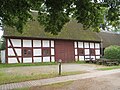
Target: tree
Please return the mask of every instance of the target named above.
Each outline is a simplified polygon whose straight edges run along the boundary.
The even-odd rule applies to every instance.
[[[112,25],[112,26],[117,28],[120,24],[120,0],[18,0],[20,1],[14,0],[1,0],[0,3],[0,15],[2,22],[4,25],[8,25],[14,27],[16,27],[19,32],[22,32],[23,27],[26,23],[27,21],[31,19],[33,20],[31,13],[31,9],[33,10],[37,10],[38,12],[38,20],[40,23],[40,24],[44,25],[46,33],[47,32],[49,32],[53,34],[58,34],[58,32],[60,32],[63,26],[72,18],[76,19],[78,22],[83,24],[84,29],[88,29],[89,28],[90,30],[99,31],[101,27],[104,28],[108,25]]]

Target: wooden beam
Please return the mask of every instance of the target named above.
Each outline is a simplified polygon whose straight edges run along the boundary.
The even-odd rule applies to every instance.
[[[5,56],[6,62],[8,65],[8,40],[7,42],[8,38],[4,39],[6,40],[6,45]]]
[[[22,64],[23,62],[23,39],[21,39],[21,57],[22,55],[21,59]]]
[[[10,39],[9,40],[9,41],[14,52],[18,62],[19,64],[20,62],[16,52],[14,47]]]
[[[33,56],[34,55],[33,52],[34,54],[33,49],[33,39],[31,40],[32,46],[32,63],[34,63],[34,59]]]

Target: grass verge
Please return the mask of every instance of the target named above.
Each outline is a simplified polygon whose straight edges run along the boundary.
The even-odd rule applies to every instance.
[[[96,70],[111,70],[116,69],[120,69],[120,65],[118,66],[108,66],[110,67],[100,68]]]
[[[38,66],[51,65],[57,65],[57,63],[53,62],[46,62],[42,63],[21,63],[9,64],[0,64],[0,68],[4,68],[13,67],[17,67],[30,66]]]
[[[27,81],[32,80],[36,80],[48,78],[58,77],[59,76],[57,72],[55,72],[47,74],[38,74],[34,75],[36,74],[26,75],[20,75],[12,74],[8,74],[4,72],[0,72],[0,84],[4,84],[13,83]],[[63,72],[61,76],[73,75],[78,74],[82,74],[87,72],[81,71],[75,71],[73,72]]]
[[[84,61],[77,61],[74,63],[81,64],[88,64]]]
[[[42,62],[44,63],[41,62],[39,63],[22,63],[8,64],[0,64],[0,68],[4,68],[13,67],[17,67],[30,66],[38,66],[51,65],[57,65],[59,63],[55,62]],[[77,61],[73,63],[82,64],[87,64],[83,61]]]
[[[12,89],[13,90],[29,90],[29,87],[24,87],[26,88],[22,88]],[[34,90],[35,90],[35,89],[34,88]]]

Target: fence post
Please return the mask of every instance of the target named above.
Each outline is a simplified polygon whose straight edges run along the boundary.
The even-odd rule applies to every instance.
[[[62,60],[60,59],[58,63],[59,63],[58,70],[59,68],[59,75],[61,75],[61,66]]]

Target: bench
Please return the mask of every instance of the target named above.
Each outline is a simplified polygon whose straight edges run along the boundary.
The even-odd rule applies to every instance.
[[[105,63],[107,64],[105,65],[110,66],[114,65],[118,65],[120,64],[116,61],[110,61]]]
[[[100,65],[105,65],[107,60],[108,59],[102,58],[98,59],[96,59],[96,63]]]
[[[116,60],[108,59],[102,58],[98,60],[97,59],[97,64],[110,66],[113,65],[119,65],[119,62]]]

